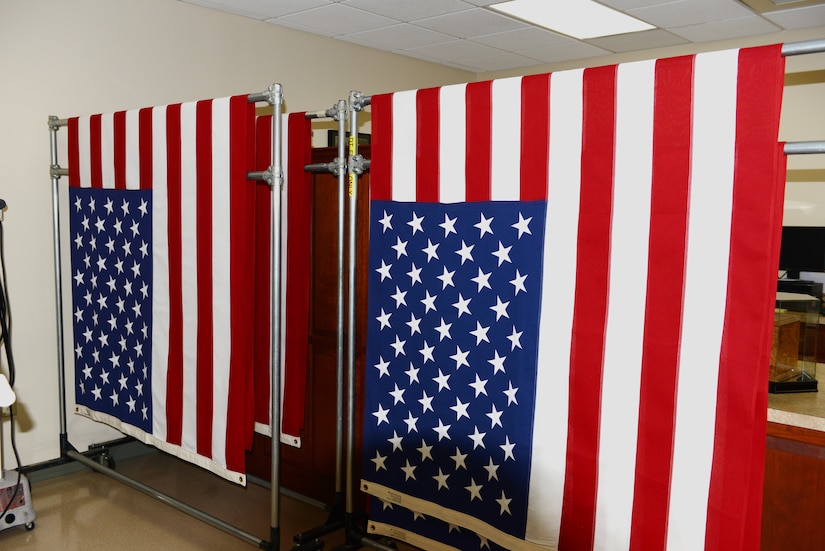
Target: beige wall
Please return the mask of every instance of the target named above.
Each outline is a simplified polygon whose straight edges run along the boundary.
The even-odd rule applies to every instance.
[[[56,344],[51,193],[48,171],[49,158],[48,115],[66,117],[264,90],[271,82],[283,83],[288,111],[325,109],[354,89],[370,94],[508,76],[503,73],[476,75],[169,0],[0,0],[0,195],[9,205],[3,226],[9,291],[14,319],[14,346],[19,404],[18,445],[24,465],[58,457],[59,416],[57,402]],[[784,139],[825,139],[825,83],[798,86],[787,94],[782,133]],[[90,443],[118,437],[119,432],[68,413],[70,441],[82,451]],[[671,49],[587,61],[589,65],[688,53]],[[803,61],[790,60],[791,70],[825,71],[825,57],[818,55]],[[825,36],[825,28],[803,33],[787,33],[768,41],[788,41]],[[583,65],[574,63],[531,70],[539,72]],[[819,156],[803,166],[825,167],[825,161]],[[0,361],[4,373],[7,367],[4,356]],[[706,45],[710,49],[735,45]],[[67,273],[63,289],[70,289]],[[71,349],[66,352],[70,368]]]

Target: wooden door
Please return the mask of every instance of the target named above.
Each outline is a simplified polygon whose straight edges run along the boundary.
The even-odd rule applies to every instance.
[[[307,377],[305,417],[301,449],[281,444],[281,486],[324,503],[332,505],[335,495],[336,436],[337,414],[336,404],[337,282],[338,178],[331,174],[315,174],[313,178],[313,194],[309,345],[307,352]],[[357,322],[355,359],[357,376],[355,393],[354,478],[356,491],[360,474],[364,361],[365,363],[368,236],[368,186],[369,174],[359,178],[358,207],[356,298],[356,316]],[[247,456],[248,473],[269,481],[271,460],[270,438],[256,434],[252,450]],[[329,163],[337,156],[337,148],[313,149],[313,163]],[[370,150],[367,146],[358,151],[368,159]]]

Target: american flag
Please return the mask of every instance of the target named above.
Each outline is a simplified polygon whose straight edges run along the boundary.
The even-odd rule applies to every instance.
[[[241,96],[69,119],[69,192],[76,411],[238,482],[245,483],[244,451],[251,442],[253,419],[252,381],[255,193],[245,174],[253,167],[254,106]]]
[[[767,405],[767,373],[784,175],[777,137],[784,67],[779,46],[770,46],[373,96],[368,333],[362,489],[373,497],[370,528],[405,540],[443,528],[422,529],[429,518],[460,528],[465,540],[426,541],[426,549],[668,549],[758,549]],[[389,516],[399,506],[414,514]]]

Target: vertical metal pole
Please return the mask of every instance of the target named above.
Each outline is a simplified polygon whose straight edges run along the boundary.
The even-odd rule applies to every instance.
[[[279,524],[280,506],[280,441],[281,419],[281,318],[281,195],[283,188],[282,145],[282,115],[283,95],[282,86],[276,83],[270,86],[270,103],[273,107],[272,142],[272,187],[271,266],[271,383],[271,488],[270,541],[274,549],[280,549],[280,528]]]
[[[339,100],[337,104],[338,126],[338,237],[337,241],[338,251],[337,273],[338,277],[337,292],[337,322],[336,367],[337,382],[336,389],[336,410],[337,414],[336,429],[336,476],[335,483],[336,497],[341,497],[343,490],[343,448],[344,416],[344,359],[345,315],[344,310],[345,298],[344,291],[345,269],[345,196],[347,172],[344,170],[346,150],[346,124],[347,112],[345,100]]]
[[[65,368],[64,345],[62,275],[60,220],[59,211],[59,189],[58,184],[60,176],[57,171],[59,167],[57,145],[58,118],[50,115],[49,119],[50,139],[50,158],[53,210],[53,231],[55,278],[56,328],[57,332],[58,388],[59,417],[61,441],[61,454],[62,454],[67,432],[65,385]]]

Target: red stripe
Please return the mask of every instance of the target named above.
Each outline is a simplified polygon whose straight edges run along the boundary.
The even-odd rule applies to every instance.
[[[256,391],[255,404],[255,421],[269,426],[270,386],[270,299],[271,213],[272,191],[268,184],[261,182],[255,185],[256,191],[255,272],[255,347],[254,378]],[[256,126],[256,170],[265,170],[271,165],[272,135],[272,115],[258,118]]]
[[[90,160],[90,185],[94,188],[102,188],[102,183],[103,179],[102,174],[101,131],[101,114],[90,116]]]
[[[676,383],[678,376],[678,359],[685,265],[691,142],[692,82],[693,56],[656,61],[653,133],[652,185],[648,278],[640,392],[640,408],[633,510],[630,550],[646,551],[665,548],[674,436]]]
[[[416,91],[416,121],[417,125],[416,162],[416,200],[422,202],[438,202],[439,196],[439,88],[431,88]]]
[[[286,316],[289,321],[284,327],[285,335],[285,375],[284,386],[290,390],[284,393],[282,426],[285,434],[298,435],[303,427],[303,420],[308,342],[311,261],[310,248],[312,204],[312,177],[303,167],[311,161],[311,125],[302,112],[289,115],[287,138],[289,143],[288,154],[288,207],[286,252],[287,256],[285,273],[287,288],[285,307]]]
[[[782,207],[776,187],[776,147],[785,62],[780,53],[780,45],[740,51],[737,87],[738,96],[731,243],[727,298],[718,387],[715,446],[709,493],[706,549],[759,549],[760,508],[764,467],[767,389],[767,363],[761,364],[770,341],[769,324],[773,319],[767,306],[773,304],[776,273],[776,229],[769,221],[776,221]]]
[[[491,138],[492,126],[492,81],[478,82],[466,85],[466,134],[467,138],[466,151],[466,201],[489,201],[491,197],[491,156],[492,142]]]
[[[170,304],[169,321],[169,342],[166,409],[167,439],[169,443],[180,445],[182,433],[183,355],[182,269],[181,216],[182,203],[181,194],[181,104],[167,106],[166,117],[167,167],[168,237],[169,295]]]
[[[74,187],[80,187],[80,172],[78,126],[78,117],[68,118],[68,124],[67,126],[68,134],[67,138],[68,142],[67,146],[68,160],[69,165],[68,170],[69,186]]]
[[[139,133],[139,168],[140,174],[139,185],[141,189],[152,189],[153,173],[152,133],[153,129],[152,118],[153,108],[145,108],[140,110],[138,115]]]
[[[521,149],[520,170],[521,192],[520,199],[524,201],[545,200],[547,196],[549,152],[549,86],[550,74],[523,77],[522,82],[521,137]]]
[[[246,179],[246,173],[254,166],[253,130],[254,104],[248,102],[245,96],[230,97],[229,134],[230,160],[230,253],[231,351],[229,371],[228,406],[226,433],[226,456],[227,468],[236,472],[245,472],[245,449],[251,445],[254,421],[252,374],[254,339],[254,315],[255,271],[249,268],[254,265],[255,243],[255,185]],[[221,416],[225,412],[215,412]]]
[[[371,103],[373,144],[371,149],[372,157],[370,167],[370,195],[373,200],[392,200],[392,142],[393,128],[392,105],[392,93],[372,96]]]
[[[597,487],[600,404],[603,366],[604,334],[608,296],[610,239],[615,127],[616,65],[585,70],[583,80],[583,128],[582,161],[574,317],[571,344],[569,423],[567,449],[567,460],[559,548],[572,551],[591,549],[594,541],[595,509]]]
[[[196,103],[196,189],[197,283],[197,341],[196,380],[197,453],[205,457],[211,457],[212,444],[213,388],[213,333],[212,249],[212,100],[204,100]]]
[[[116,189],[126,189],[126,111],[118,111],[113,114],[113,146],[114,184]]]

